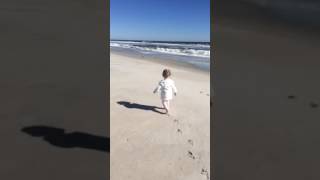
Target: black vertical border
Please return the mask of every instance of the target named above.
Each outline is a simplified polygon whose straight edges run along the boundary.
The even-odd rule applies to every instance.
[[[214,176],[214,163],[213,165],[214,159],[214,138],[213,134],[214,130],[214,120],[215,122],[214,115],[214,99],[215,95],[214,88],[214,73],[215,65],[214,67],[215,62],[214,58],[215,54],[214,31],[214,0],[210,0],[210,179],[212,180]]]
[[[109,145],[111,151],[110,142],[111,141],[110,134],[110,90],[110,42],[109,44],[110,38],[110,0],[102,0],[104,1],[105,13],[105,18],[104,29],[106,33],[105,42],[106,55],[107,59],[106,58],[107,63],[105,64],[107,64],[106,84],[106,114],[107,120],[106,118],[107,132],[107,137],[109,137],[110,138]],[[107,153],[107,163],[106,161],[107,166],[106,173],[108,178],[110,179],[110,158],[111,152],[110,150],[108,155]]]

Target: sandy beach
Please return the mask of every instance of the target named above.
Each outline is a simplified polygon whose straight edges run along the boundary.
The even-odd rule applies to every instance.
[[[118,53],[116,54],[111,51],[110,58],[110,100],[111,130],[110,134],[111,140],[111,157],[110,162],[111,166],[110,173],[112,180],[120,180],[124,179],[139,180],[181,180],[208,179],[210,175],[210,107],[209,103],[210,99],[210,77],[208,72],[192,70],[186,67],[156,62],[147,59],[134,57],[125,56]],[[178,95],[172,100],[172,115],[168,116],[160,113],[153,106],[162,107],[159,96],[152,93],[157,84],[162,78],[161,73],[164,68],[170,68],[172,71],[172,78],[176,83],[178,90]]]

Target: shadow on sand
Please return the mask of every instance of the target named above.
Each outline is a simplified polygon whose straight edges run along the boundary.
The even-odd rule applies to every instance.
[[[21,130],[21,131],[34,137],[41,137],[46,141],[52,145],[63,148],[73,148],[77,147],[82,148],[97,150],[97,151],[110,152],[110,142],[109,138],[105,137],[97,136],[85,133],[79,132],[65,133],[64,129],[45,126],[29,126],[31,127],[26,127]]]
[[[163,108],[155,106],[144,105],[135,103],[131,103],[126,101],[118,101],[117,103],[120,105],[122,105],[126,107],[127,108],[139,109],[144,110],[148,110],[153,111],[157,113],[163,114],[167,114],[156,109],[163,109]]]

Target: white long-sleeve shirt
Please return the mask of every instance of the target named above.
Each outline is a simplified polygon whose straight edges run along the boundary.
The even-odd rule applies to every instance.
[[[167,78],[165,79],[160,81],[158,85],[154,91],[154,92],[158,92],[160,89],[160,96],[162,100],[171,100],[173,97],[173,93],[177,93],[177,89],[173,80],[169,78]]]

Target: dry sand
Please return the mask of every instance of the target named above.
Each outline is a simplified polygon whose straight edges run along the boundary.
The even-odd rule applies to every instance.
[[[210,169],[210,107],[209,103],[210,97],[210,78],[208,72],[194,71],[184,67],[161,64],[140,58],[134,58],[117,54],[111,53],[110,63],[111,87],[110,98],[111,124],[111,180],[118,180],[128,179],[133,180],[199,180],[208,178]],[[161,114],[152,110],[152,106],[161,106],[160,97],[152,93],[161,77],[161,73],[164,68],[170,68],[173,74],[172,77],[176,83],[178,90],[178,95],[173,100],[171,105],[172,112],[171,116]],[[125,105],[118,104],[123,101]]]

